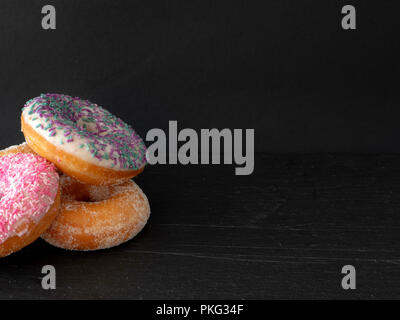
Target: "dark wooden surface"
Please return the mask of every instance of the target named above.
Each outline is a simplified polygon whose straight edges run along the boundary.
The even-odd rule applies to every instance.
[[[152,208],[152,216],[144,231],[133,240],[117,248],[95,252],[70,252],[52,247],[41,240],[19,252],[0,261],[0,298],[55,298],[212,299],[228,298],[241,299],[297,298],[400,298],[400,156],[390,155],[269,155],[259,154],[256,158],[255,171],[251,176],[235,176],[233,166],[151,166],[136,180],[148,195]],[[352,291],[341,290],[341,267],[346,264],[355,265],[357,272],[357,289]],[[55,265],[57,272],[57,290],[46,291],[41,288],[41,267],[47,264]]]

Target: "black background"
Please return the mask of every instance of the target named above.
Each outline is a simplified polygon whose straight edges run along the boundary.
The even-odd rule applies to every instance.
[[[400,156],[379,154],[400,152],[399,99],[398,87],[399,23],[396,1],[350,1],[357,8],[357,30],[346,31],[341,28],[341,8],[347,1],[127,1],[14,1],[1,2],[0,19],[0,67],[1,145],[5,147],[23,141],[19,121],[20,110],[25,101],[44,92],[57,92],[83,97],[102,105],[131,124],[143,137],[150,128],[167,128],[169,120],[178,120],[179,128],[254,128],[256,141],[255,171],[252,176],[237,177],[232,166],[149,166],[136,180],[150,198],[152,215],[148,225],[136,239],[116,248],[92,253],[63,251],[52,247],[41,240],[0,262],[0,298],[86,298],[187,299],[338,298],[399,298],[400,268],[400,221],[398,211],[400,200]],[[341,267],[350,263],[357,268],[357,291],[344,291],[341,287]],[[57,291],[41,290],[41,266],[51,264],[57,268]],[[46,4],[55,5],[57,12],[57,30],[41,30],[41,7]],[[326,152],[343,152],[347,154],[330,154]]]
[[[279,152],[398,152],[400,148],[398,119],[400,115],[398,89],[399,22],[396,1],[351,1],[357,10],[357,30],[346,31],[341,28],[341,11],[344,1],[174,1],[50,1],[57,9],[57,29],[46,31],[41,28],[41,8],[47,1],[2,1],[0,18],[0,87],[2,91],[0,103],[3,113],[1,144],[7,146],[17,127],[19,111],[25,101],[44,92],[58,92],[86,98],[106,107],[130,123],[143,135],[152,127],[167,128],[169,120],[178,120],[179,128],[256,128],[256,151]]]

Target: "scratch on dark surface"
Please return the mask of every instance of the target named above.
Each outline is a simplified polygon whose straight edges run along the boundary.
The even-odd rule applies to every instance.
[[[265,256],[266,259],[239,258],[233,257],[229,257],[213,256],[198,254],[189,253],[171,252],[166,252],[143,250],[128,250],[129,252],[138,253],[148,254],[165,255],[169,255],[194,258],[207,259],[222,260],[226,260],[240,262],[268,263],[278,263],[305,264],[323,264],[328,263],[331,261],[341,261],[347,258],[335,257],[304,256],[297,257],[289,256],[280,256],[276,255],[272,256]],[[351,260],[355,262],[366,262],[381,263],[400,264],[400,259],[383,259],[361,258],[352,258]],[[235,255],[238,256],[244,256],[242,255]]]
[[[363,230],[367,231],[372,230],[384,230],[391,229],[395,230],[400,229],[400,226],[363,226],[357,225],[359,226],[350,225],[352,226],[340,225],[332,225],[326,224],[326,228],[321,226],[322,225],[314,226],[311,224],[303,224],[291,226],[275,226],[267,227],[263,226],[245,225],[221,225],[199,224],[157,224],[156,226],[174,227],[178,227],[211,228],[215,228],[238,229],[253,229],[266,230],[299,231],[316,231],[339,230]],[[310,226],[307,228],[302,228],[302,226]]]
[[[272,260],[262,259],[254,259],[234,258],[226,257],[212,256],[192,254],[188,253],[166,252],[151,251],[135,250],[129,250],[129,252],[149,254],[163,255],[167,255],[186,257],[204,259],[222,260],[226,260],[238,262],[243,262],[266,263],[281,263],[284,261],[280,260],[276,260],[270,259]],[[303,264],[305,263],[322,264],[326,262],[320,261],[313,261],[309,262],[301,261],[285,261],[285,263]]]
[[[375,250],[371,249],[353,248],[318,248],[296,247],[286,247],[278,246],[280,247],[258,246],[247,246],[227,245],[193,244],[180,244],[176,246],[189,247],[197,247],[220,248],[244,249],[265,250],[283,250],[292,251],[290,250],[297,251],[311,251],[334,252],[353,252],[357,253],[370,252],[377,252],[394,253],[398,252],[395,250],[391,250],[379,249],[381,248]]]

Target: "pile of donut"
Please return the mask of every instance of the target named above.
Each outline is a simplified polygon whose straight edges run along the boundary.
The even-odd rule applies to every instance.
[[[146,194],[130,179],[143,171],[146,161],[146,148],[143,141],[131,127],[103,108],[87,100],[60,94],[43,94],[28,101],[22,109],[21,126],[26,142],[0,151],[0,257],[4,257],[23,248],[40,237],[56,247],[72,250],[95,250],[109,248],[130,240],[145,226],[150,214],[150,207]]]

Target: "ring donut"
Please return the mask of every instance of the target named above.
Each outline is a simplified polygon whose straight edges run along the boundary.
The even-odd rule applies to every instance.
[[[101,107],[87,100],[59,94],[44,94],[32,99],[26,103],[21,116],[21,127],[28,145],[38,154],[52,162],[63,172],[83,183],[97,185],[109,185],[121,183],[133,177],[142,172],[146,163],[146,150],[144,142],[131,127]]]
[[[59,212],[60,204],[59,177],[54,166],[46,160],[39,156],[27,153],[11,153],[0,157],[0,257],[4,257],[23,248],[35,240],[48,228]]]
[[[63,195],[60,213],[46,232],[41,237],[50,244],[64,249],[75,250],[93,250],[104,249],[116,246],[131,239],[144,228],[150,214],[150,207],[147,197],[139,187],[131,180],[127,181],[120,185],[106,186],[85,185],[68,176],[64,175],[59,179]]]

